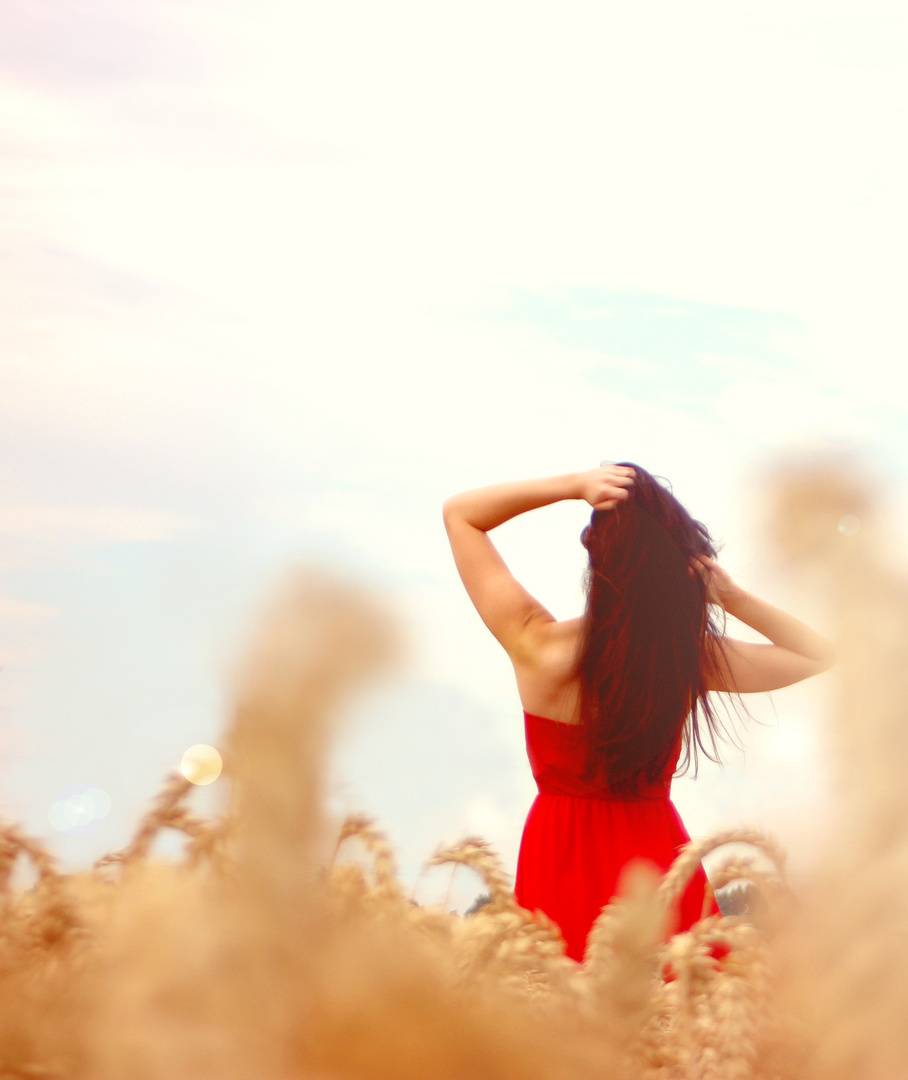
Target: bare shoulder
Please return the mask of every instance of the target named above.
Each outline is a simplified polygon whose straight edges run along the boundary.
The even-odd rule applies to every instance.
[[[512,658],[515,664],[544,667],[573,666],[581,633],[582,621],[580,617],[567,620],[557,620],[547,612],[540,613],[529,619]]]

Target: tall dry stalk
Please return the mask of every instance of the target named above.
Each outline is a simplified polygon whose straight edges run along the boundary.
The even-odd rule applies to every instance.
[[[811,1034],[810,1075],[826,1080],[892,1080],[908,1070],[908,977],[908,786],[908,594],[905,582],[885,565],[878,505],[869,472],[857,462],[831,468],[791,467],[775,475],[776,537],[785,558],[823,583],[840,649],[830,710],[829,736],[834,750],[837,817],[829,823],[827,864],[804,896],[800,918],[794,921],[784,948],[789,957],[791,1006],[803,1018]]]

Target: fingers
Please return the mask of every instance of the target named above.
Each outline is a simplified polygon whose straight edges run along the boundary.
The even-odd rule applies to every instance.
[[[629,490],[635,482],[635,470],[631,467],[610,465],[592,473],[592,497],[586,496],[592,505],[594,510],[613,510],[621,502],[629,499]]]
[[[692,556],[689,561],[689,573],[691,577],[697,572],[704,581],[708,581],[715,569],[714,560],[706,556]]]
[[[606,497],[592,505],[594,510],[612,510],[620,503],[626,501],[629,497],[629,492],[623,488],[615,488],[610,485],[602,494]]]
[[[611,466],[606,469],[609,474],[610,482],[619,486],[628,487],[632,486],[635,480],[635,471],[633,468],[621,466]]]

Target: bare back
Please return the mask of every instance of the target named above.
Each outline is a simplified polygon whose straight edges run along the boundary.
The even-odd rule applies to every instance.
[[[546,612],[530,621],[518,647],[507,650],[513,665],[522,706],[529,714],[572,725],[580,724],[580,684],[576,669],[582,637],[583,617],[558,622]],[[820,659],[814,660],[773,644],[753,644],[722,637],[720,653],[711,652],[705,673],[705,690],[748,694],[786,686],[824,670],[830,663]]]
[[[554,619],[538,620],[527,643],[528,647],[511,654],[520,698],[523,707],[528,713],[568,724],[580,724],[580,686],[576,671],[576,663],[581,642],[582,617],[558,622]]]

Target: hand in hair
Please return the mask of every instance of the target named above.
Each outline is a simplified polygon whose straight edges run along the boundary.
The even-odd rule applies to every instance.
[[[613,510],[619,503],[629,498],[629,489],[634,483],[635,471],[632,467],[610,465],[583,472],[579,477],[579,487],[580,497],[586,501],[597,511]]]
[[[698,572],[706,587],[707,599],[709,603],[720,606],[725,609],[742,591],[725,570],[711,557],[703,555],[691,558],[689,572],[692,578]]]

